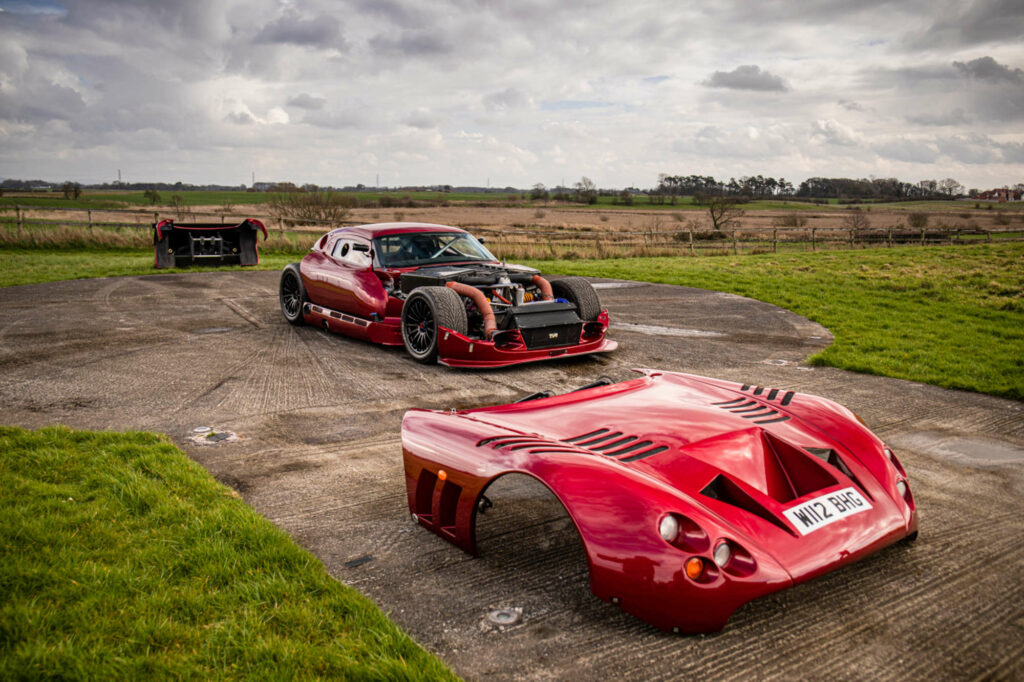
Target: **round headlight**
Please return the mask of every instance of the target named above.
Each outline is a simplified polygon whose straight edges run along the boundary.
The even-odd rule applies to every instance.
[[[905,497],[907,490],[907,485],[905,481],[899,480],[896,485],[898,491],[901,497]]]
[[[731,558],[732,552],[728,542],[722,542],[715,548],[713,556],[715,563],[720,567],[724,568]]]
[[[662,519],[659,525],[659,535],[667,542],[671,542],[675,540],[679,531],[679,522],[673,515],[665,515]]]

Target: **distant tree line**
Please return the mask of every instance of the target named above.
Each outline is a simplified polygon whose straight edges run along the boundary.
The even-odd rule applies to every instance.
[[[718,180],[712,176],[689,175],[685,176],[677,175],[660,174],[654,194],[673,196],[688,196],[700,194],[719,194],[743,196],[760,199],[781,196],[790,196],[794,194],[794,185],[784,178],[765,177],[761,175],[742,177],[738,179],[730,178],[727,182]]]
[[[915,184],[901,181],[895,178],[860,179],[815,177],[802,181],[794,196],[805,198],[824,198],[897,201],[901,200],[946,199],[955,198],[964,195],[964,186],[953,178],[941,180],[923,180]]]
[[[70,183],[82,189],[138,191],[147,190],[178,191],[241,191],[246,189],[246,185],[235,185],[231,186],[214,184],[198,185],[180,182],[173,183],[157,182],[147,182],[129,183],[119,182],[90,184]],[[34,180],[5,179],[0,184],[0,189],[22,191],[28,191],[42,188],[61,189],[69,183],[57,183],[35,179]]]
[[[784,178],[767,177],[760,175],[720,180],[712,176],[690,175],[671,175],[662,173],[659,177],[657,186],[652,193],[671,197],[705,195],[719,195],[742,196],[751,199],[762,199],[778,197],[791,197],[805,199],[884,200],[888,201],[955,198],[964,195],[965,187],[953,178],[941,180],[923,180],[916,183],[903,182],[895,178],[858,179],[813,177],[805,180],[796,187]]]

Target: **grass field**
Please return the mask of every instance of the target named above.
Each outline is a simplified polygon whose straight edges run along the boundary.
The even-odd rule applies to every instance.
[[[68,249],[56,250],[10,249],[0,247],[0,286],[9,286],[75,279],[136,275],[148,275],[184,272],[211,271],[211,267],[179,268],[156,270],[153,266],[153,255],[137,249],[84,250],[80,251]],[[220,270],[280,270],[287,264],[302,259],[300,255],[261,252],[259,265],[254,267],[224,266],[215,269]]]
[[[511,204],[564,206],[579,210],[617,210],[696,211],[705,209],[693,203],[692,197],[679,197],[675,203],[651,203],[651,198],[645,195],[634,196],[632,204],[622,204],[618,196],[599,196],[596,204],[539,202],[530,200],[528,194],[501,192],[474,193],[411,191],[386,191],[343,192],[363,204],[376,204],[382,201],[409,201],[436,204],[492,205],[500,207]],[[787,212],[844,211],[856,206],[868,211],[956,211],[968,213],[993,210],[1020,213],[1024,210],[1023,204],[943,200],[930,201],[866,203],[857,205],[841,204],[834,198],[817,204],[804,201],[789,201],[778,199],[749,201],[741,206],[745,211],[783,211]],[[142,191],[108,191],[93,190],[84,192],[78,199],[65,199],[60,192],[9,192],[0,198],[0,210],[11,210],[17,205],[51,208],[109,209],[124,208],[144,208],[152,206]],[[237,191],[187,191],[161,190],[157,209],[169,207],[172,196],[180,196],[184,206],[226,207],[266,203],[274,197],[273,193]]]
[[[0,679],[172,679],[251,678],[292,679],[455,679],[438,660],[418,647],[366,598],[330,577],[321,563],[251,509],[162,436],[143,433],[92,433],[56,427],[33,431],[0,426]]]
[[[1006,243],[950,247],[911,247],[883,250],[838,251],[806,254],[770,254],[740,257],[694,258],[653,258],[591,261],[536,261],[529,263],[547,272],[669,283],[730,292],[776,304],[819,322],[834,333],[835,343],[811,359],[812,363],[1024,400],[1024,243]]]

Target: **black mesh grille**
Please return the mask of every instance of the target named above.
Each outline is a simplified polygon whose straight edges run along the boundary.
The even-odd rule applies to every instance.
[[[541,349],[575,344],[579,341],[582,329],[582,323],[574,323],[561,325],[528,329],[524,328],[519,330],[528,349]]]

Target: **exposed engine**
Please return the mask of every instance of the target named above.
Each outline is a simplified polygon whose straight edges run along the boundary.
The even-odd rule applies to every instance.
[[[424,267],[400,275],[399,288],[403,295],[408,295],[417,288],[427,286],[448,286],[461,295],[466,307],[471,336],[493,340],[500,344],[505,336],[509,340],[521,338],[528,348],[546,348],[578,343],[584,323],[574,302],[552,296],[550,284],[541,276],[538,270],[524,266],[507,264],[475,264],[471,265],[436,266]]]

